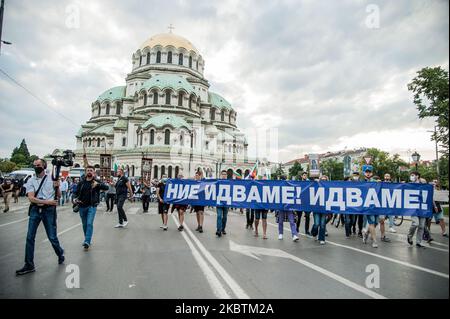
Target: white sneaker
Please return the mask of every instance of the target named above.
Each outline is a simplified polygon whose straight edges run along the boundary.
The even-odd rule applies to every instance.
[[[392,227],[388,230],[392,233],[396,233],[396,230]]]
[[[320,245],[325,245],[325,241],[320,241]]]
[[[283,239],[283,235],[281,233],[278,237],[279,240],[282,240]]]
[[[161,225],[159,228],[163,229],[164,227],[164,225]]]
[[[118,224],[113,227],[115,228],[119,228],[123,227],[123,224],[119,224],[121,223]]]
[[[123,226],[124,227],[126,227],[128,225],[128,221],[124,221]]]
[[[368,239],[369,234],[368,232],[363,230],[363,243],[366,244]]]
[[[372,245],[373,248],[378,248],[377,242],[373,242]]]
[[[296,235],[293,236],[293,241],[295,242],[299,240],[299,237]]]

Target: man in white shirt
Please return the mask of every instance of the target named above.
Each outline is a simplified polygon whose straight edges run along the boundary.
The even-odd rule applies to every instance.
[[[60,245],[57,236],[56,213],[56,207],[59,201],[55,199],[55,187],[59,186],[59,182],[52,180],[51,174],[46,174],[45,170],[47,166],[45,160],[39,159],[34,161],[33,165],[35,170],[36,176],[30,178],[25,186],[27,195],[32,207],[31,206],[26,242],[25,259],[25,263],[24,267],[16,271],[16,275],[23,275],[35,271],[34,260],[34,253],[36,232],[41,221],[43,222],[47,236],[58,258],[58,264],[62,264],[65,260],[63,248]],[[57,197],[61,197],[61,192],[58,191]]]
[[[67,199],[68,183],[64,177],[61,177],[60,186],[61,193],[61,197],[59,203],[60,205],[64,205],[64,204]]]

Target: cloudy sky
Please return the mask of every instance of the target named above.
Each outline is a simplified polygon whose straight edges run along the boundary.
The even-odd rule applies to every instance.
[[[376,1],[288,0],[284,1],[206,0],[151,1],[75,0],[44,0],[40,1],[6,0],[2,38],[14,44],[1,46],[0,67],[49,106],[46,106],[0,73],[0,110],[1,122],[0,157],[9,157],[13,148],[25,137],[32,153],[43,155],[57,148],[75,148],[75,132],[90,116],[90,106],[97,96],[110,87],[125,84],[124,79],[131,70],[131,56],[148,37],[166,31],[171,22],[175,27],[174,32],[190,40],[198,49],[206,61],[205,77],[209,80],[212,90],[221,94],[231,102],[238,113],[238,124],[244,131],[256,128],[272,128],[278,131],[279,161],[285,161],[300,157],[304,154],[362,147],[375,147],[407,157],[410,150],[417,150],[426,159],[434,159],[434,146],[428,131],[433,128],[433,120],[419,120],[407,84],[420,68],[441,65],[448,70],[449,42],[449,1]]]

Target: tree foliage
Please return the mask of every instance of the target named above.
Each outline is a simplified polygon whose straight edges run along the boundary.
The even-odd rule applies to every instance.
[[[417,107],[419,119],[430,117],[436,118],[437,132],[432,135],[432,139],[438,142],[441,147],[441,152],[448,157],[449,151],[449,72],[439,67],[432,68],[426,67],[417,72],[418,75],[408,84],[408,89],[414,93],[414,103]]]
[[[32,166],[34,160],[38,158],[38,156],[34,155],[30,155],[25,139],[23,139],[19,147],[14,148],[14,149],[11,156],[10,161],[15,163],[18,168]]]

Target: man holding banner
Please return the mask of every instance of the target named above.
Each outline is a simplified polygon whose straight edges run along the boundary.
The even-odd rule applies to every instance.
[[[225,230],[227,221],[228,207],[226,206],[217,206],[216,209],[217,213],[216,236],[221,237],[222,235],[226,235],[226,231]],[[222,169],[221,174],[221,179],[226,181],[227,177],[227,171]]]
[[[422,241],[425,227],[426,217],[413,216],[411,217],[412,223],[408,233],[407,240],[408,244],[412,246],[413,245],[413,241],[412,239],[417,229],[416,243],[416,246],[419,248],[425,247],[421,244]],[[420,184],[420,174],[417,172],[412,172],[410,176],[410,182],[416,184]]]

